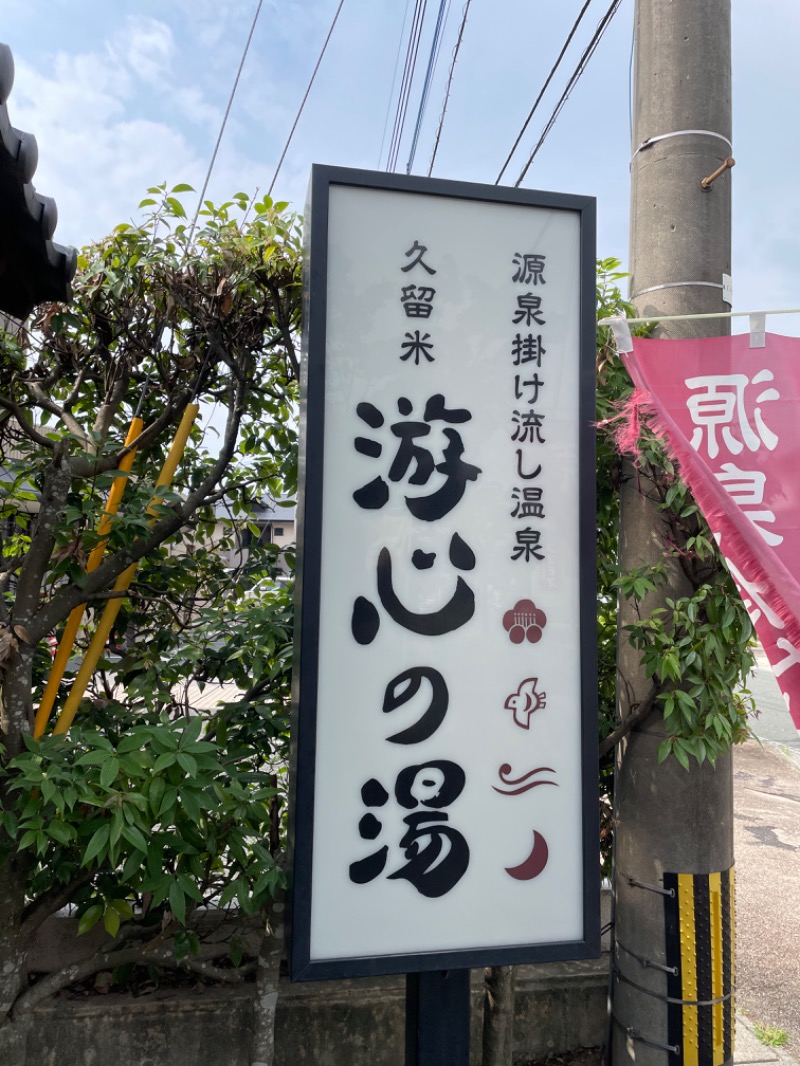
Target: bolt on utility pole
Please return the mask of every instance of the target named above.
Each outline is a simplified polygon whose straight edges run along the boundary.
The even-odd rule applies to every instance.
[[[706,935],[710,880],[733,867],[731,755],[718,757],[716,768],[692,762],[689,773],[672,757],[658,765],[657,751],[665,731],[657,708],[618,748],[616,854],[616,950],[613,1005],[614,1066],[664,1066],[722,1066],[732,1058],[731,1040],[720,1041],[718,1030],[722,1007],[693,1006],[668,970],[670,952],[683,950],[688,965],[695,945]],[[723,299],[723,274],[730,274],[731,218],[731,0],[636,0],[631,215],[631,298],[639,317],[730,311]],[[658,511],[646,494],[646,484],[627,463],[622,487],[620,561],[624,570],[667,561],[669,582],[642,605],[642,615],[689,591],[682,571],[668,561]],[[639,667],[639,653],[619,633],[618,698],[621,718],[631,715],[651,686]],[[676,927],[666,915],[665,901],[672,879],[664,875],[681,875],[695,889],[693,925]],[[655,336],[699,337],[729,332],[728,319],[665,323]],[[632,605],[620,603],[621,627],[637,619]],[[697,989],[704,987],[702,952],[697,952]],[[700,182],[713,174],[714,181],[705,189]],[[732,1019],[730,1002],[724,1007],[726,1020]]]

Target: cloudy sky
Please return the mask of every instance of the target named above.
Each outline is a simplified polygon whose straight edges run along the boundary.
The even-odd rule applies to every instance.
[[[34,180],[39,191],[56,199],[60,213],[55,239],[80,246],[132,216],[147,187],[163,181],[201,186],[258,0],[0,0],[1,35],[15,56],[16,80],[8,105],[12,123],[37,135],[41,158]],[[734,0],[734,299],[737,310],[800,306],[799,217],[796,130],[800,101],[797,48],[800,37],[800,4],[795,0]],[[433,176],[494,183],[535,97],[581,7],[581,0],[472,0]],[[406,0],[346,0],[275,189],[275,196],[302,208],[311,163],[320,162],[383,170],[398,91],[394,76],[403,29],[415,6]],[[633,0],[625,0],[524,181],[525,186],[595,195],[598,199],[598,254],[627,259],[630,136],[629,81]],[[266,192],[339,0],[264,0],[209,189],[217,201],[239,190]],[[503,178],[513,184],[609,1],[594,0],[552,85]],[[427,173],[464,0],[451,1],[412,172]],[[405,172],[437,3],[431,2],[397,168]],[[772,321],[773,331],[800,332],[799,317]]]

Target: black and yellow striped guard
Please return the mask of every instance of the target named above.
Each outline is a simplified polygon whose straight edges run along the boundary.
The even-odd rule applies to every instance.
[[[670,1066],[721,1066],[732,1059],[734,1034],[734,869],[704,875],[665,873],[663,882],[670,895],[665,896],[666,960],[675,973],[668,975],[668,1043],[679,1050],[669,1055]]]

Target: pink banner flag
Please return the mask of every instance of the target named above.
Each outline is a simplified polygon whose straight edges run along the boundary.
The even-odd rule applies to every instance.
[[[800,729],[800,400],[800,339],[767,334],[765,347],[751,349],[749,335],[691,340],[634,340],[634,352],[622,356],[633,381],[656,412],[652,427],[663,436],[719,545],[780,686],[796,728]]]

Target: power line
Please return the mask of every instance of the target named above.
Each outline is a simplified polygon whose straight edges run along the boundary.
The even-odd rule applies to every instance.
[[[378,167],[382,158],[391,107],[391,103],[394,96],[394,91],[397,79],[397,75],[400,53],[406,25],[410,0],[406,0],[402,25],[401,28],[396,55],[392,82],[388,101],[387,105],[382,138],[378,159]]]
[[[252,39],[256,25],[262,6],[263,0],[259,0],[244,48],[224,115],[222,121],[217,139],[192,221],[187,242],[187,250],[191,243],[220,145],[238,86],[239,81]]]
[[[404,69],[396,111],[395,122],[386,165],[387,171],[393,171],[396,167],[400,144],[405,124],[406,113],[418,55],[421,33],[427,6],[427,0],[416,0],[414,14],[406,54]]]
[[[499,183],[513,156],[544,95],[560,65],[569,46],[592,0],[586,0],[571,29],[562,48],[539,93],[496,179],[495,184]]]
[[[340,0],[324,43],[308,84],[288,137],[283,149],[270,185],[267,195],[271,196],[274,185],[279,173],[310,92],[342,8],[345,0]]]
[[[446,87],[443,105],[438,126],[433,150],[427,174],[431,176],[438,148],[450,94],[455,65],[463,36],[471,0],[466,0],[462,15],[462,19],[456,44],[454,49]]]
[[[400,143],[404,127],[409,95],[414,72],[426,7],[426,0],[415,0],[415,7],[407,45],[404,66],[396,108],[391,141],[387,155],[386,171],[395,170]]]
[[[410,175],[415,156],[423,119],[427,104],[431,81],[438,61],[442,35],[449,13],[450,0],[441,0],[423,86],[413,137],[406,169],[406,173]]]
[[[572,90],[579,79],[597,47],[604,33],[620,6],[622,0],[613,0],[613,1],[597,28],[589,44],[585,50],[562,95],[529,158],[515,183],[515,188],[520,185],[536,155],[547,137]]]
[[[630,139],[633,140],[633,70],[635,49],[636,31],[634,22],[631,32],[631,43],[628,76],[628,100],[629,122],[629,131]]]

